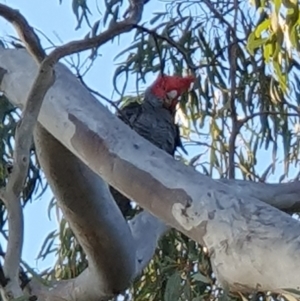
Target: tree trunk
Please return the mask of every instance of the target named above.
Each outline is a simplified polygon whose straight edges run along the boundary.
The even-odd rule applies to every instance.
[[[216,277],[224,287],[234,291],[272,290],[288,288],[299,289],[300,252],[299,222],[282,212],[259,200],[259,195],[254,197],[240,191],[238,182],[222,183],[200,174],[191,168],[176,161],[128,128],[91,96],[66,67],[60,65],[56,67],[57,79],[55,84],[46,95],[39,118],[42,126],[91,169],[109,184],[118,189],[126,196],[135,200],[145,209],[208,248]],[[36,66],[30,56],[23,50],[0,50],[1,67],[8,71],[4,76],[0,88],[12,102],[20,107],[25,101],[37,70]],[[74,200],[72,207],[69,198],[62,198],[60,205],[71,211],[73,206],[76,208],[82,200]],[[81,221],[83,228],[90,223],[89,216],[94,216],[92,211],[87,209]],[[75,212],[66,216],[70,224],[80,219]],[[86,230],[97,235],[97,229],[86,227]],[[96,246],[91,245],[90,252],[97,252]],[[55,181],[50,173],[48,181]],[[84,237],[80,240],[84,245]],[[127,252],[122,249],[122,255]],[[83,174],[80,179],[84,181]],[[103,268],[98,264],[98,269]]]

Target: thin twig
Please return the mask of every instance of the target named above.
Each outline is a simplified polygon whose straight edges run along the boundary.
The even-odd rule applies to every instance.
[[[118,104],[122,101],[120,100],[115,102],[109,99],[102,94],[91,88],[87,85],[83,79],[83,77],[78,71],[77,73],[77,77],[79,80],[88,91],[89,89],[89,92],[103,99],[104,100],[116,109],[116,111],[123,119],[123,121],[126,121],[126,124],[133,128],[133,124],[132,123],[124,113],[118,106]]]
[[[134,25],[134,27],[151,35],[154,39],[155,40],[159,39],[164,41],[168,43],[168,44],[172,46],[182,55],[185,60],[187,65],[191,70],[196,71],[199,67],[200,66],[195,66],[191,60],[186,53],[184,49],[174,41],[173,40],[169,38],[159,34],[154,30],[152,30],[140,25]],[[161,58],[160,58],[161,60],[163,59]]]
[[[204,64],[194,65],[190,58],[188,56],[185,50],[178,44],[173,40],[156,32],[155,30],[149,29],[143,26],[139,25],[135,25],[134,27],[151,35],[156,42],[156,44],[158,39],[159,39],[166,42],[170,45],[174,47],[183,57],[187,65],[191,70],[195,72],[197,70],[206,67],[214,66],[212,65],[215,63],[219,56],[221,56],[226,48],[230,48],[235,42],[231,42],[230,44],[223,47],[214,55],[210,61],[210,62]],[[238,38],[236,42],[244,42],[244,40]],[[159,60],[163,62],[164,62],[163,58],[160,55]],[[158,50],[158,54],[161,54],[160,53]]]
[[[85,82],[82,75],[78,73],[77,72],[77,77],[84,87],[90,92],[106,101],[108,103],[115,108],[117,112],[121,114],[122,113],[119,108],[117,104],[116,103],[97,91],[89,87]],[[119,103],[120,101],[116,102]]]
[[[203,1],[213,14],[222,22],[226,24],[231,31],[234,36],[236,29],[231,25],[229,21],[227,21],[223,15],[214,7],[213,3],[209,0],[203,0]],[[236,5],[236,2],[235,3]]]
[[[237,50],[238,44],[236,32],[237,30],[237,23],[238,5],[238,1],[234,0],[234,7],[235,11],[234,16],[234,27],[228,27],[231,29],[233,40],[233,44],[228,50],[229,54],[230,70],[230,80],[231,84],[230,95],[230,114],[232,122],[232,128],[230,137],[229,141],[228,160],[228,167],[229,165],[228,174],[228,178],[231,179],[235,178],[235,146],[236,138],[239,132],[236,108],[235,102],[236,88],[236,81],[237,59]],[[228,37],[230,37],[230,32],[228,32]],[[223,21],[224,22],[225,18]]]
[[[300,119],[300,113],[285,113],[273,111],[263,111],[261,112],[257,112],[245,117],[242,119],[238,121],[239,126],[238,127],[239,129],[246,123],[252,119],[259,116],[266,115],[279,115],[291,117],[299,117]]]
[[[149,34],[153,38],[155,45],[156,51],[157,51],[160,64],[160,75],[163,76],[164,76],[165,61],[164,61],[162,57],[162,53],[158,43],[159,35],[155,34],[155,31],[150,30],[146,28],[145,27],[140,25],[136,25],[135,27],[143,32],[145,32]]]

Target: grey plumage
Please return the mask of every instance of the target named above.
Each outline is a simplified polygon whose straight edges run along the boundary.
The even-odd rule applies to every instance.
[[[177,147],[181,147],[185,151],[182,146],[180,137],[179,128],[174,119],[175,112],[174,99],[176,104],[180,93],[176,93],[176,98],[169,100],[167,92],[164,98],[156,97],[156,88],[160,88],[162,83],[158,81],[148,88],[145,92],[143,103],[134,102],[130,103],[120,110],[117,115],[122,121],[128,125],[140,135],[159,148],[171,155],[174,156]],[[123,215],[128,216],[131,209],[129,200],[114,188],[110,187],[111,192],[123,214]],[[189,82],[188,83],[183,85],[188,86]]]

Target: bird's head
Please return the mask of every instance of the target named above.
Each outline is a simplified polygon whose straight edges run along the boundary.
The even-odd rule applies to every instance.
[[[154,106],[161,106],[167,109],[172,113],[174,113],[178,102],[183,93],[185,93],[191,89],[196,77],[190,76],[185,77],[175,76],[169,76],[165,75],[163,76],[159,76],[151,86],[146,90],[145,95],[145,101],[150,103]]]

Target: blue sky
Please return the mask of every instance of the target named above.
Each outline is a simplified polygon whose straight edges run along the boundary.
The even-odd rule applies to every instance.
[[[82,38],[88,31],[88,27],[83,23],[82,29],[75,31],[77,22],[73,13],[70,0],[62,0],[61,6],[58,0],[22,0],[7,0],[1,2],[17,9],[24,15],[33,27],[40,30],[57,45],[61,44],[60,40],[64,42]],[[25,238],[23,258],[26,262],[41,270],[52,264],[54,258],[50,258],[43,262],[36,263],[35,259],[42,244],[48,233],[57,227],[54,214],[51,222],[48,220],[47,213],[49,202],[52,196],[50,191],[47,191],[41,199],[33,201],[33,203],[26,207],[25,214]],[[112,96],[113,87],[112,82],[113,75],[116,63],[113,60],[116,54],[130,44],[130,35],[121,37],[119,45],[109,43],[101,48],[101,55],[96,62],[85,78],[90,87],[100,92],[109,98]],[[144,20],[150,19],[152,13],[164,10],[165,3],[153,0],[145,7]],[[5,37],[9,35],[16,35],[12,26],[4,20],[0,19],[0,36]],[[265,151],[260,152],[261,163],[258,165],[264,170],[270,160],[270,155]],[[95,21],[99,18],[95,4],[95,0],[88,1],[91,11],[95,13],[90,19]],[[133,79],[130,84],[128,91],[134,91]],[[43,44],[46,47],[50,46],[46,39],[42,38]],[[105,11],[101,5],[102,1],[98,1],[100,6],[100,10]],[[274,181],[279,177],[275,176],[270,179]]]

